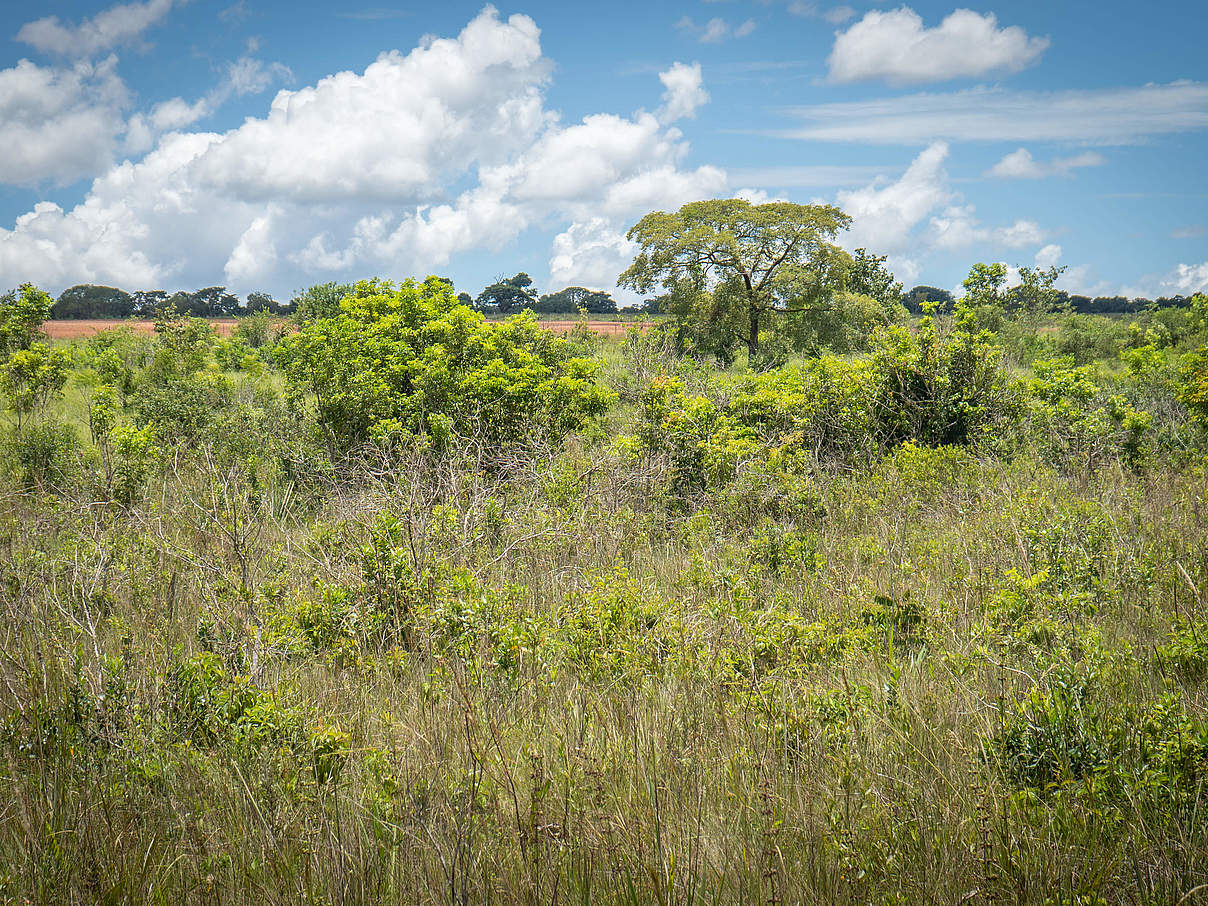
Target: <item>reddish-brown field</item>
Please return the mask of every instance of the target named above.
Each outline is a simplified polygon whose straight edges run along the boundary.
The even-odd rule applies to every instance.
[[[140,332],[152,333],[154,328],[153,322],[144,320],[98,319],[81,319],[77,320],[54,320],[45,322],[42,329],[50,339],[72,339],[90,336],[101,331],[125,324]],[[590,330],[604,336],[623,336],[627,328],[638,322],[593,320],[585,322]],[[581,322],[571,319],[558,320],[541,320],[542,326],[551,331],[562,333],[572,330]],[[229,336],[238,322],[235,318],[207,319],[219,333]]]
[[[150,320],[98,319],[80,319],[78,320],[52,320],[44,322],[41,329],[50,339],[72,339],[90,336],[104,330],[126,324],[138,332],[153,333],[155,324]],[[231,318],[208,319],[218,332],[224,335],[230,335],[237,323],[237,319]]]

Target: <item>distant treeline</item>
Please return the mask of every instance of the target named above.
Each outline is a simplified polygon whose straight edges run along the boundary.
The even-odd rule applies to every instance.
[[[252,291],[244,302],[221,286],[206,287],[193,292],[181,291],[170,294],[163,290],[142,290],[131,293],[118,288],[88,284],[76,285],[64,291],[55,302],[50,316],[55,319],[120,319],[130,317],[150,318],[165,310],[198,317],[230,317],[264,311],[274,314],[293,314],[301,306],[311,317],[337,313],[339,300],[351,287],[343,284],[329,283],[303,290],[287,303],[280,303],[266,293]],[[509,279],[502,279],[487,287],[475,298],[466,293],[458,294],[461,301],[484,312],[509,313],[528,308],[539,314],[573,314],[583,311],[593,314],[609,314],[618,312],[617,302],[608,293],[575,286],[539,296],[527,274],[521,273]]]
[[[1056,291],[1056,307],[1067,308],[1079,314],[1132,314],[1155,308],[1172,308],[1185,307],[1190,304],[1190,297],[1176,295],[1152,300],[1142,297],[1107,296],[1093,297]],[[902,302],[911,313],[920,315],[924,302],[937,302],[939,312],[951,311],[956,301],[951,291],[931,286],[921,285],[913,288],[903,296]],[[1012,290],[1007,290],[1006,295],[1009,306]]]
[[[131,293],[112,287],[81,283],[66,290],[55,301],[51,314],[54,319],[108,319],[134,317],[154,317],[158,311],[173,309],[178,313],[201,317],[230,317],[264,311],[274,314],[292,314],[298,308],[298,298],[283,304],[264,292],[250,292],[244,302],[221,286],[206,287],[192,292],[184,291],[142,290]],[[609,314],[618,312],[617,302],[607,292],[590,290],[582,287],[568,287],[558,292],[537,296],[526,273],[487,286],[476,299],[465,293],[458,294],[462,301],[482,311],[508,313],[528,308],[539,314],[574,314],[582,310],[592,314]],[[1143,297],[1105,296],[1095,297],[1057,292],[1058,305],[1082,314],[1131,314],[1151,309],[1184,307],[1189,304],[1189,297],[1177,295],[1151,300]],[[920,314],[924,302],[935,301],[940,312],[951,311],[956,299],[949,290],[919,284],[903,295],[902,302],[911,313]],[[658,313],[657,304],[639,307],[649,313]],[[324,284],[331,287],[342,288],[340,284]],[[304,298],[311,290],[299,294]]]
[[[293,303],[280,304],[267,293],[251,292],[244,302],[221,286],[205,287],[194,292],[180,291],[170,294],[163,290],[142,290],[131,293],[113,287],[85,284],[69,287],[59,296],[51,310],[51,317],[55,319],[106,319],[134,317],[154,317],[157,312],[172,309],[179,313],[200,317],[228,317],[265,311],[274,314],[288,314],[294,310]]]

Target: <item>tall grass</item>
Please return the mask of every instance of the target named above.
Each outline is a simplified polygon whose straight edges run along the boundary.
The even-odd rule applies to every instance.
[[[37,491],[8,481],[0,514],[0,712],[0,894],[7,902],[320,903],[1192,903],[1208,901],[1208,694],[1208,483],[1202,463],[1055,467],[1024,453],[1006,459],[904,445],[865,468],[810,470],[792,508],[757,482],[743,498],[722,487],[669,503],[667,462],[629,455],[611,441],[634,412],[620,407],[610,428],[483,468],[480,448],[390,450],[346,469],[253,482],[201,448],[168,455],[141,497],[126,506],[99,499],[86,479]],[[69,416],[78,423],[87,406],[71,397]],[[620,389],[626,365],[608,353]]]

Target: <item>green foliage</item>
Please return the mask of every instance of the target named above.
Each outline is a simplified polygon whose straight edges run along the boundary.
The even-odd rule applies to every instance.
[[[851,220],[835,207],[782,202],[754,205],[742,199],[690,202],[674,214],[652,212],[629,230],[626,237],[641,247],[633,263],[617,280],[643,294],[659,286],[669,290],[669,300],[660,307],[709,339],[708,345],[719,351],[743,342],[752,358],[759,352],[760,332],[769,325],[775,331],[777,315],[804,312],[827,303],[833,292],[841,288],[851,267],[851,257],[830,242]]]
[[[1122,395],[1105,393],[1094,380],[1092,366],[1075,366],[1071,359],[1053,359],[1033,362],[1034,378],[1029,382],[1028,409],[1037,446],[1058,461],[1078,460],[1093,463],[1108,457],[1119,457],[1128,462],[1135,462],[1141,457],[1146,434],[1151,422],[1149,415],[1132,407]]]
[[[252,349],[260,349],[268,344],[271,336],[270,330],[272,324],[271,311],[268,307],[264,307],[242,318],[236,326],[233,335],[234,339],[241,341]]]
[[[127,293],[117,288],[87,284],[72,286],[62,292],[51,311],[51,316],[58,319],[126,318],[134,313],[134,299]]]
[[[1001,351],[984,332],[973,332],[970,313],[958,313],[957,327],[946,337],[940,337],[926,318],[916,336],[894,326],[874,335],[872,360],[876,373],[877,389],[873,404],[883,442],[894,444],[909,440],[931,445],[985,445],[993,439],[1014,410],[1014,401],[1001,366]]]
[[[852,257],[852,267],[848,277],[847,287],[851,292],[870,297],[883,306],[899,305],[902,300],[902,285],[885,266],[887,256],[878,256],[863,248],[857,248]]]
[[[301,324],[338,316],[340,312],[340,301],[353,290],[351,285],[331,282],[311,286],[295,295],[290,304],[295,312],[295,316]]]
[[[1127,330],[1118,322],[1090,315],[1073,314],[1063,319],[1056,340],[1057,353],[1072,360],[1074,364],[1083,365],[1099,360],[1116,358],[1128,340]]]
[[[997,338],[979,331],[986,306],[902,323],[874,295],[832,292],[881,317],[784,311],[766,325],[750,369],[715,368],[707,323],[668,320],[588,344],[551,337],[526,317],[494,326],[457,303],[447,280],[361,285],[328,317],[307,322],[290,363],[166,312],[155,336],[123,328],[64,345],[69,381],[0,448],[0,689],[0,752],[7,807],[0,828],[0,901],[56,902],[431,901],[467,902],[1192,903],[1208,879],[1208,650],[1202,606],[1208,586],[1205,433],[1194,424],[1205,353],[1188,304],[1154,308],[1128,324],[1058,314],[1039,331],[1004,300]],[[312,379],[365,444],[323,422]],[[555,443],[523,444],[544,420],[560,424]],[[832,331],[799,358],[806,320]],[[694,286],[713,305],[729,290],[712,278]]]
[[[0,385],[18,417],[18,425],[29,416],[41,416],[48,404],[61,394],[68,378],[70,363],[70,357],[66,350],[52,347],[42,342],[35,342],[26,347],[11,351],[6,359],[0,366]]]
[[[153,432],[150,426],[141,429],[127,424],[115,424],[110,428],[104,446],[107,460],[108,476],[108,487],[113,498],[124,505],[129,506],[141,495],[160,452],[153,442]]]
[[[1208,345],[1203,345],[1197,351],[1187,354],[1183,360],[1182,367],[1184,384],[1180,392],[1181,399],[1203,426],[1208,427]]]
[[[45,419],[32,422],[9,440],[9,455],[15,467],[17,480],[22,487],[44,490],[66,487],[76,469],[79,443],[75,430],[71,426]]]
[[[255,686],[247,677],[230,674],[217,654],[203,651],[180,660],[168,674],[165,693],[168,723],[174,734],[208,746],[226,744],[245,751],[264,745],[301,745],[304,734],[299,714],[281,706],[275,697]]]
[[[537,301],[537,292],[532,288],[533,280],[528,274],[521,272],[510,278],[501,279],[485,288],[474,301],[475,306],[480,310],[505,314],[519,311],[526,308],[534,308]]]
[[[636,449],[665,458],[669,468],[669,491],[680,499],[705,488],[722,486],[751,465],[771,462],[793,470],[808,461],[855,464],[905,442],[937,445],[992,446],[1015,409],[1015,401],[998,361],[999,353],[984,334],[971,334],[960,328],[941,339],[928,323],[917,336],[897,327],[876,331],[872,357],[854,361],[825,356],[796,367],[714,382],[716,393],[726,401],[719,405],[706,395],[686,393],[682,382],[662,378],[652,381],[642,399]]]
[[[1208,678],[1208,628],[1200,621],[1182,619],[1177,621],[1168,642],[1156,648],[1156,652],[1159,662],[1185,682],[1201,682]]]
[[[478,437],[489,451],[525,440],[539,431],[556,440],[606,409],[610,395],[595,383],[598,364],[580,355],[576,345],[542,330],[530,313],[495,325],[459,303],[446,282],[433,277],[422,284],[409,280],[399,286],[379,281],[361,282],[345,300],[339,317],[321,319],[282,341],[276,354],[293,391],[313,394],[320,422],[346,446],[396,431],[427,436],[441,444],[450,432]]]
[[[537,313],[572,313],[585,312],[591,314],[615,314],[618,310],[617,303],[608,292],[590,290],[582,287],[573,286],[565,288],[555,293],[542,295],[531,307]]]
[[[1208,725],[1188,714],[1175,697],[1165,697],[1135,713],[1113,701],[1103,684],[1111,668],[1093,658],[1081,664],[1060,663],[1004,716],[996,746],[1004,773],[1010,782],[1046,795],[1077,795],[1116,808],[1156,801],[1173,810],[1202,808],[1208,769]]]
[[[39,335],[42,323],[49,317],[53,304],[51,297],[31,284],[26,283],[0,297],[0,359],[5,359],[14,352],[28,349]]]

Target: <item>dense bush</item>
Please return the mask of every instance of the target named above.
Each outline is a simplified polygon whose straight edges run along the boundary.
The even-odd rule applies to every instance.
[[[501,324],[487,322],[481,314],[459,303],[448,282],[430,277],[424,284],[409,280],[397,287],[384,281],[360,282],[341,303],[341,314],[310,323],[282,342],[276,356],[294,391],[313,395],[319,420],[345,446],[397,432],[429,436],[440,443],[452,432],[476,437],[488,451],[541,434],[557,440],[606,408],[610,395],[595,382],[599,366],[570,342],[542,330],[531,314],[518,315]]]

